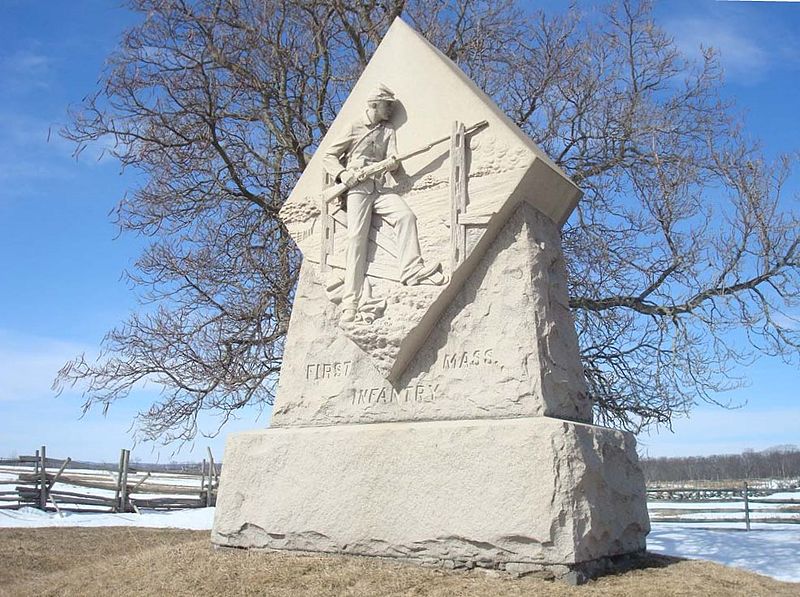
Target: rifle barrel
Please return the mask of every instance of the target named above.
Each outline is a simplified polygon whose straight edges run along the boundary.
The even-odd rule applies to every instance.
[[[451,135],[446,136],[435,140],[422,147],[398,156],[398,160],[402,161],[403,160],[418,154],[423,153],[429,150],[434,146],[450,139]],[[465,134],[469,133],[488,125],[488,121],[483,120],[465,129]]]

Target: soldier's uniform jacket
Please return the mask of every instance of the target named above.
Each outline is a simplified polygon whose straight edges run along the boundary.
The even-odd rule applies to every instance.
[[[339,176],[347,169],[353,169],[381,161],[391,156],[397,155],[395,130],[393,125],[387,121],[383,121],[373,124],[365,118],[350,126],[348,132],[341,138],[332,144],[325,152],[323,162],[323,168],[330,174],[334,181],[339,180]],[[376,190],[376,181],[368,179],[353,188],[352,191],[370,193]],[[383,179],[378,181],[379,188],[385,184],[393,184],[394,180],[390,173],[386,173]]]

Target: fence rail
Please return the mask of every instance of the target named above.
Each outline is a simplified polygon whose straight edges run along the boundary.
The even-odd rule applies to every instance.
[[[739,487],[651,487],[647,489],[650,518],[651,522],[662,523],[684,523],[698,524],[721,523],[744,523],[747,531],[751,530],[751,523],[766,524],[800,524],[800,493],[794,498],[783,499],[767,497],[776,491],[772,489],[762,488],[752,489],[746,482]],[[742,502],[742,507],[713,507],[730,502]],[[662,500],[672,501],[673,505],[657,505]],[[684,507],[689,503],[696,503],[706,507]],[[761,507],[762,504],[776,507]],[[701,519],[697,515],[707,515]]]
[[[135,512],[143,508],[163,510],[206,507],[215,505],[221,467],[214,462],[213,454],[208,450],[208,459],[191,471],[160,470],[154,465],[130,465],[130,450],[121,450],[118,466],[74,461],[70,458],[62,459],[48,458],[46,446],[42,446],[34,455],[0,460],[0,509],[17,509],[27,506],[49,511]]]

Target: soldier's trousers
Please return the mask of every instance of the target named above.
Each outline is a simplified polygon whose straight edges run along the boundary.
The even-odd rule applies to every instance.
[[[358,309],[366,270],[370,225],[373,213],[379,215],[393,228],[398,252],[397,256],[401,283],[405,283],[416,275],[423,267],[416,223],[416,217],[402,198],[393,193],[361,192],[357,188],[350,190],[347,196],[347,254],[342,303],[342,309]]]

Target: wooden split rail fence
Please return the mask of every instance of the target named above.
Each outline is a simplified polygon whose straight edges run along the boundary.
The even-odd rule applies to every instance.
[[[740,487],[652,487],[647,489],[650,517],[651,522],[704,524],[711,523],[744,523],[747,531],[751,530],[751,523],[768,524],[800,524],[800,491],[796,498],[782,499],[767,497],[776,491],[762,488],[751,488],[746,482]],[[683,504],[694,503],[709,506],[701,508],[658,505],[663,500]],[[731,502],[742,503],[741,507],[719,507]]]
[[[52,511],[137,512],[141,509],[168,510],[215,506],[221,465],[216,464],[209,448],[209,458],[198,465],[192,465],[181,470],[162,465],[130,465],[130,450],[122,449],[118,466],[79,462],[70,459],[54,459],[46,457],[46,447],[42,446],[33,456],[24,456],[14,459],[0,460],[0,509],[16,509],[27,506]]]

